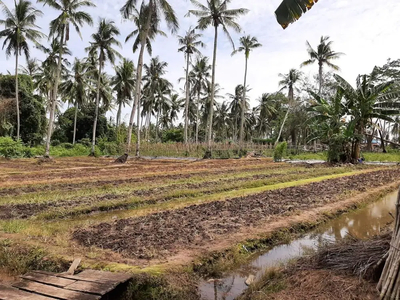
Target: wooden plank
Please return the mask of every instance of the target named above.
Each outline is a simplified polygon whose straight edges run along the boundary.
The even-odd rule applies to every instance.
[[[75,277],[77,278],[97,280],[101,282],[102,281],[111,281],[121,283],[125,282],[132,278],[132,275],[125,273],[119,273],[109,272],[94,270],[84,270],[84,271],[74,276]]]
[[[34,272],[30,272],[20,277],[27,280],[28,280],[46,284],[51,285],[58,287],[64,287],[73,283],[77,281],[75,280],[69,279],[57,277],[56,278],[55,274],[50,275],[46,275],[41,273]]]
[[[23,281],[13,284],[13,286],[25,291],[33,292],[38,294],[52,297],[57,299],[66,300],[96,300],[101,298],[100,296],[81,293],[76,291],[68,290],[44,284],[31,281],[23,280]]]
[[[22,300],[49,300],[53,299],[54,300],[54,298],[50,298],[48,297],[30,293],[13,288],[8,286],[0,285],[0,300],[17,300],[15,299]]]
[[[127,281],[132,278],[132,275],[125,273],[117,273],[101,271],[93,270],[85,270],[80,273],[75,275],[58,274],[57,276],[64,278],[77,280],[82,281],[94,282],[105,283],[123,283]]]
[[[81,258],[77,258],[79,259],[75,259],[67,272],[67,274],[72,275],[74,275],[75,271],[79,265],[81,261]]]
[[[78,291],[93,294],[100,295],[104,295],[113,290],[118,284],[119,283],[103,283],[91,282],[81,281],[77,281],[63,288],[65,288],[65,289]]]

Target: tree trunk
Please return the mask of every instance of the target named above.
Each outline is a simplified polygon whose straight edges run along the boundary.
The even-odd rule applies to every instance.
[[[143,59],[146,42],[151,24],[151,19],[153,18],[148,18],[147,21],[144,33],[141,37],[140,45],[141,45],[138,59],[138,63],[136,80],[135,93],[135,97],[134,104],[132,108],[128,130],[126,154],[130,155],[129,154],[131,150],[131,140],[133,125],[134,118],[136,110],[139,111],[141,92],[142,73],[143,65]],[[138,136],[136,146],[136,155],[138,156],[139,153],[140,141]],[[149,5],[149,15],[152,15],[152,8],[153,10],[152,0],[150,0]],[[140,127],[138,122],[138,131],[140,134]],[[137,117],[140,119],[140,116]]]
[[[59,54],[55,80],[54,84],[54,88],[51,97],[51,103],[50,114],[49,123],[46,140],[45,157],[49,157],[51,137],[53,130],[54,117],[55,113],[58,90],[59,82],[61,74],[63,48],[64,42],[64,37],[65,31],[64,33],[65,28],[63,28],[61,33]]]
[[[392,238],[390,245],[391,246],[387,256],[386,262],[378,285],[378,289],[380,292],[380,299],[385,300],[396,300],[400,299],[400,190],[397,198],[396,209],[396,218]]]
[[[322,75],[323,73],[323,69],[322,62],[319,62],[319,96],[322,97],[322,93],[323,79]]]
[[[205,156],[206,158],[210,158],[211,156],[212,137],[213,119],[213,114],[214,110],[213,108],[215,93],[215,74],[216,62],[217,48],[218,30],[218,26],[215,26],[214,46],[213,55],[212,73],[211,92],[209,107],[208,135],[207,146],[207,150]]]
[[[78,104],[75,100],[75,109],[74,122],[73,137],[73,145],[75,145],[76,137],[77,120],[78,108]]]
[[[185,122],[184,127],[185,125],[184,132],[184,141],[186,145],[188,142],[188,119],[189,111],[190,91],[189,72],[190,54],[188,53],[186,53],[186,60],[187,58],[186,67],[186,93],[185,112]]]
[[[200,107],[199,109],[200,104],[200,100],[201,92],[199,88],[198,95],[197,103],[196,118],[196,134],[195,141],[196,139],[196,144],[198,144],[198,138],[199,128],[200,122],[199,113]]]
[[[276,146],[278,143],[282,133],[284,125],[285,125],[289,112],[291,107],[294,103],[294,93],[293,86],[291,85],[289,85],[289,90],[288,94],[289,102],[289,106],[284,118],[283,122],[282,122],[278,136],[274,145],[276,148]]]
[[[155,131],[156,129],[156,139],[155,137],[156,142],[158,142],[159,136],[159,123],[160,107],[157,111],[156,122],[156,126]]]
[[[100,92],[101,77],[103,58],[101,54],[100,53],[99,64],[98,76],[97,87],[96,101],[95,108],[95,114],[93,127],[92,140],[92,146],[90,155],[93,156],[95,156],[95,150],[96,134],[97,124],[99,108]]]
[[[117,116],[116,120],[116,124],[117,130],[120,124],[121,113],[122,107],[122,102],[120,102],[118,108]]]
[[[147,113],[146,120],[146,140],[149,140],[149,136],[150,124],[151,113],[149,113],[151,112]]]
[[[239,140],[240,148],[242,151],[244,136],[244,119],[245,115],[246,97],[246,90],[247,78],[248,58],[245,52],[245,72],[244,76],[243,95],[241,106],[241,110],[240,125]]]
[[[377,130],[379,131],[379,133],[381,141],[381,145],[383,153],[387,153],[384,139],[382,132],[382,131],[381,129]]]
[[[136,151],[135,155],[136,157],[140,157],[140,137],[141,139],[140,130],[141,130],[140,123],[140,93],[139,96],[137,104],[137,130],[136,147]]]
[[[20,115],[19,96],[19,87],[18,70],[19,46],[18,44],[17,46],[16,57],[15,76],[15,96],[16,102],[17,120],[17,142],[20,138]]]
[[[274,145],[276,147],[278,143],[282,133],[283,129],[284,126],[288,116],[290,110],[290,106],[289,106],[284,118],[283,122],[282,123],[279,131],[278,136]]]

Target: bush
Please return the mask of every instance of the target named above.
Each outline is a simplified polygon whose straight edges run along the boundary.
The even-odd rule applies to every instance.
[[[162,134],[162,141],[163,143],[170,142],[176,142],[180,143],[184,141],[183,132],[183,130],[181,129],[171,129],[164,131]]]
[[[62,147],[66,149],[73,149],[74,145],[71,143],[64,143],[60,144],[60,147]]]
[[[10,137],[0,137],[0,155],[5,157],[6,158],[14,158],[23,157],[24,155],[24,147],[20,141],[15,141]]]
[[[273,156],[274,161],[277,162],[282,161],[282,159],[287,153],[287,142],[281,142],[283,143],[279,143],[275,148]]]
[[[55,139],[51,141],[51,146],[55,146],[53,147],[58,146],[60,145],[60,141],[57,139]]]
[[[81,138],[83,139],[79,140],[79,143],[85,146],[90,147],[91,145],[91,140],[88,138]]]

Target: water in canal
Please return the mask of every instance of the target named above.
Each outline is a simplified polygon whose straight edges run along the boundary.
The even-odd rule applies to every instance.
[[[305,250],[311,248],[316,249],[321,242],[328,241],[335,241],[343,239],[349,233],[353,236],[360,238],[367,238],[379,234],[384,227],[394,219],[389,213],[394,213],[397,196],[397,192],[386,196],[382,199],[356,211],[345,214],[322,225],[316,229],[300,238],[295,240],[288,244],[277,246],[265,253],[259,255],[250,262],[231,272],[216,282],[202,282],[199,287],[201,294],[203,300],[232,300],[239,296],[247,287],[245,283],[246,279],[251,275],[255,276],[256,280],[264,274],[266,269],[286,262],[291,259],[303,254]]]

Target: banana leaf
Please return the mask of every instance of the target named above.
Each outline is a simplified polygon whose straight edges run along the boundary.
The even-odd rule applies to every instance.
[[[276,17],[279,24],[285,29],[289,26],[289,24],[293,23],[299,19],[302,15],[312,8],[314,4],[318,2],[318,0],[283,0],[282,2],[275,12]]]

